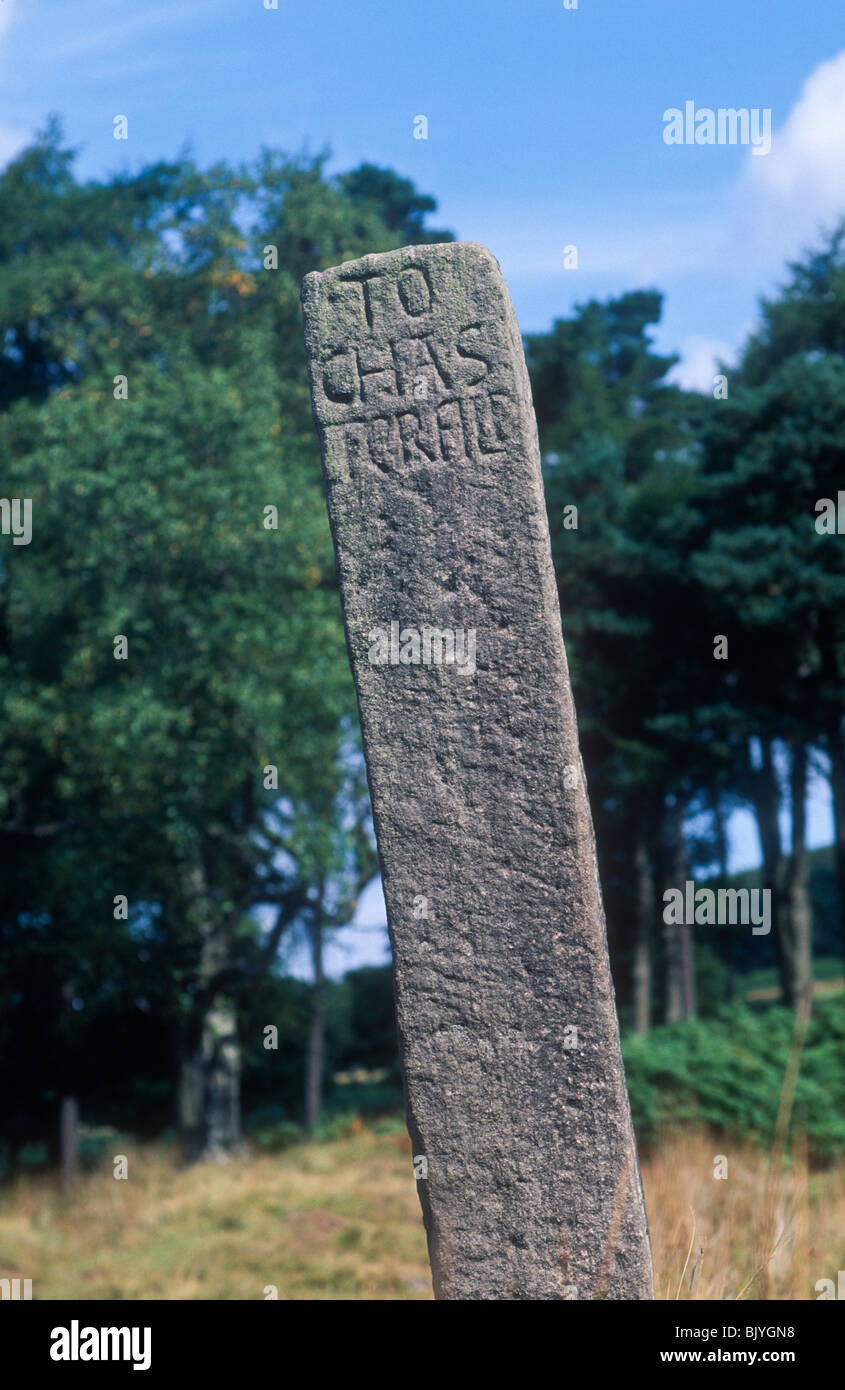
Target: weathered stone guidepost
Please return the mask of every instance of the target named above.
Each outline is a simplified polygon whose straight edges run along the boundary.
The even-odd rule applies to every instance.
[[[437,1295],[441,1299],[643,1299],[653,1297],[650,1246],[619,1042],[594,844],[552,567],[534,414],[516,319],[497,263],[485,247],[460,243],[418,247],[367,257],[306,277],[303,287],[306,344],[350,654],[357,692],[394,959],[397,1015],[414,1160]]]

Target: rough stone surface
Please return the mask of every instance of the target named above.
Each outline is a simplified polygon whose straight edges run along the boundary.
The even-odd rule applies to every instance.
[[[534,416],[518,327],[497,261],[480,245],[457,243],[373,255],[306,277],[303,285],[306,343],[351,660],[357,691],[395,968],[396,1003],[411,1138],[437,1297],[447,1299],[652,1298],[650,1247],[621,1056],[589,806],[584,781],[551,558]]]

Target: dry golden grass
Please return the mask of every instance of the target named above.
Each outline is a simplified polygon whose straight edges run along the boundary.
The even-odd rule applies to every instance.
[[[715,1142],[703,1134],[681,1133],[669,1140],[643,1162],[643,1178],[654,1253],[657,1297],[664,1299],[726,1300],[739,1298],[785,1300],[816,1299],[815,1284],[821,1278],[836,1279],[838,1269],[845,1267],[845,1166],[822,1172],[808,1172],[799,1143],[791,1165],[777,1169],[757,1147]],[[714,1178],[714,1162],[719,1154],[728,1160],[727,1180]]]
[[[409,1299],[429,1297],[430,1288],[419,1209],[405,1135],[379,1135],[355,1125],[346,1138],[333,1143],[305,1145],[276,1156],[260,1155],[178,1171],[169,1156],[152,1147],[129,1151],[129,1180],[114,1180],[110,1167],[80,1179],[73,1198],[65,1198],[51,1180],[28,1178],[18,1182],[0,1197],[0,1273],[32,1278],[34,1298],[263,1299],[266,1285],[276,1285],[279,1299]]]
[[[406,1135],[376,1133],[353,1121],[346,1138],[179,1172],[161,1149],[141,1148],[129,1152],[129,1180],[116,1181],[108,1168],[81,1178],[72,1199],[64,1197],[50,1178],[23,1178],[0,1195],[0,1274],[32,1278],[35,1298],[138,1299],[263,1299],[267,1285],[275,1285],[280,1299],[420,1300],[432,1297],[425,1244]],[[810,1175],[800,1161],[775,1180],[767,1178],[767,1156],[753,1147],[718,1146],[704,1134],[680,1134],[645,1158],[643,1172],[660,1298],[815,1298],[814,1282],[841,1269],[845,1229],[845,1168]],[[729,1161],[727,1181],[713,1179],[714,1156],[722,1151]]]

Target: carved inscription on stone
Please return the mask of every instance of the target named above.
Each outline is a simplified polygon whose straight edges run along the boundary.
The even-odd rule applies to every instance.
[[[427,265],[410,264],[396,276],[386,270],[340,271],[324,302],[326,328],[311,375],[315,414],[325,430],[325,445],[332,473],[342,480],[357,480],[366,466],[395,471],[407,485],[413,485],[415,475],[433,464],[470,465],[501,457],[513,428],[513,407],[501,353],[478,319],[455,325],[438,321],[437,290]]]

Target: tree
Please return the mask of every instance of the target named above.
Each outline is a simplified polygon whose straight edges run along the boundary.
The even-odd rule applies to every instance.
[[[18,885],[5,896],[3,950],[18,956],[44,951],[57,962],[55,985],[87,1008],[104,1008],[102,992],[121,980],[155,1002],[179,1075],[180,1125],[188,1158],[229,1151],[239,1144],[242,997],[272,964],[283,933],[315,911],[325,885],[341,864],[344,890],[330,909],[348,912],[374,864],[360,820],[345,820],[354,710],[301,343],[298,282],[304,271],[398,243],[373,199],[356,200],[323,174],[323,159],[291,161],[267,151],[253,168],[199,170],[187,160],[98,184],[78,185],[55,126],[0,178],[0,310],[8,327],[0,359],[0,432],[10,495],[32,499],[32,546],[5,546],[0,557],[0,858],[22,861]],[[137,958],[143,950],[166,974],[154,982]],[[274,913],[269,929],[258,926],[258,909]]]
[[[573,319],[557,321],[549,334],[529,336],[526,345],[542,451],[553,553],[596,831],[617,988],[630,981],[633,1026],[644,1032],[651,1021],[655,913],[667,873],[679,872],[679,848],[667,870],[663,843],[668,819],[681,836],[684,809],[695,791],[688,754],[701,687],[702,635],[698,594],[690,580],[686,543],[692,521],[685,508],[695,486],[697,460],[685,394],[665,380],[676,359],[654,353],[647,330],[661,315],[660,295],[645,291],[579,307]],[[664,936],[665,974],[671,1000],[686,1013],[694,1009],[691,946],[674,927]]]
[[[436,211],[437,204],[433,196],[420,194],[410,180],[401,177],[391,170],[365,163],[354,170],[339,177],[338,182],[347,197],[357,204],[367,206],[375,211],[383,224],[399,238],[399,244],[427,244],[454,240],[452,232],[427,229],[424,224],[427,215]]]
[[[747,738],[759,740],[762,755],[750,771],[750,789],[760,829],[766,885],[773,893],[783,999],[796,1006],[811,986],[812,952],[805,844],[807,777],[812,749],[827,742],[834,793],[837,847],[845,841],[841,818],[844,802],[839,777],[845,762],[841,740],[845,559],[836,537],[818,528],[820,499],[835,499],[843,475],[845,364],[842,353],[842,313],[845,297],[842,231],[837,231],[826,246],[792,269],[792,279],[778,299],[762,306],[762,328],[748,342],[738,369],[732,376],[730,397],[713,410],[703,436],[705,448],[700,503],[702,545],[692,561],[702,582],[731,625],[734,645],[730,671],[732,701],[743,713]],[[788,864],[782,852],[777,815],[784,797],[791,813],[792,843]],[[845,855],[837,848],[841,920],[845,901]],[[787,750],[782,792],[775,768],[775,748]]]

